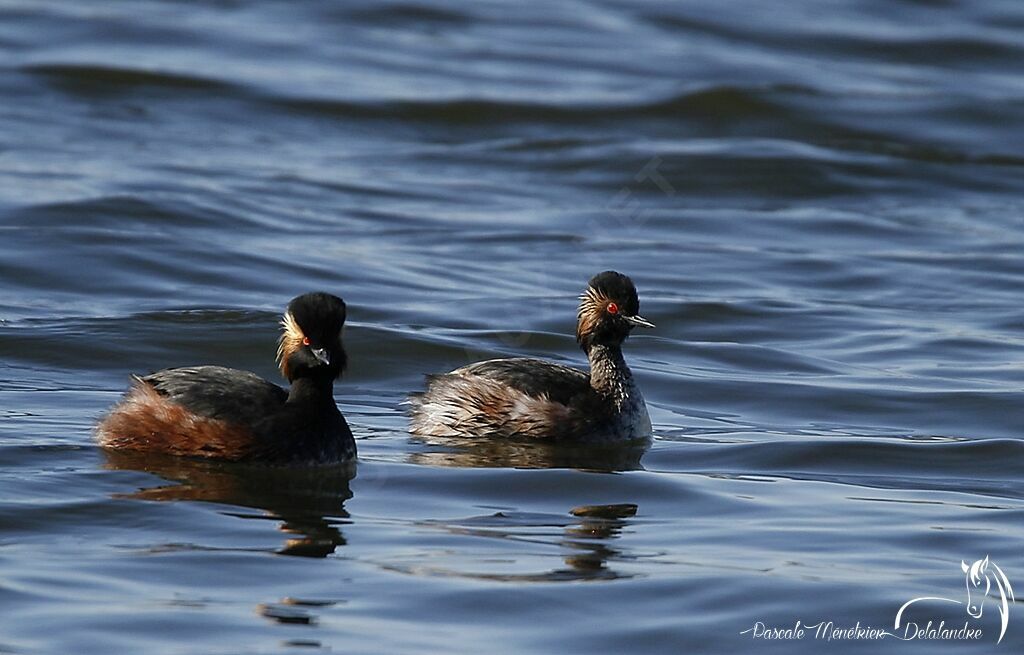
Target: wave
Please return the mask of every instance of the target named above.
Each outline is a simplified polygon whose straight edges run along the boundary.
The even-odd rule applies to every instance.
[[[938,164],[1024,167],[1024,157],[1008,152],[971,152],[903,134],[898,136],[848,123],[837,117],[823,118],[822,106],[835,103],[836,97],[819,89],[797,84],[735,85],[709,85],[670,95],[627,102],[580,102],[563,104],[525,99],[460,98],[438,99],[372,99],[293,96],[284,91],[171,71],[90,64],[38,63],[21,66],[19,70],[63,91],[84,96],[127,94],[198,93],[208,100],[217,98],[261,105],[285,113],[345,121],[387,121],[471,127],[491,125],[539,123],[573,125],[633,121],[659,121],[738,124],[769,121],[787,126],[777,130],[780,144],[788,136],[797,142],[814,144],[832,151]],[[566,137],[510,146],[508,141],[496,142],[497,151],[572,149],[586,142]],[[960,107],[956,98],[943,100],[933,111],[954,113],[966,119],[978,112],[970,107]]]
[[[598,103],[563,105],[524,101],[479,99],[426,100],[396,100],[385,102],[359,102],[346,100],[299,98],[273,100],[279,105],[293,110],[340,118],[366,118],[435,121],[469,124],[503,121],[573,122],[590,119],[704,116],[712,115],[722,117],[778,115],[785,112],[780,106],[764,97],[775,91],[791,92],[781,87],[760,89],[729,86],[715,86],[641,103]]]
[[[66,91],[85,95],[117,92],[132,89],[146,89],[187,90],[206,92],[232,92],[236,87],[232,83],[177,72],[98,65],[57,63],[40,63],[21,66],[19,70],[24,73],[42,78],[54,86]]]

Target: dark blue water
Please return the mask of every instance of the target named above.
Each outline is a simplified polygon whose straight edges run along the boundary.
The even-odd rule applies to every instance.
[[[1024,607],[1010,603],[1004,639],[994,581],[981,618],[968,617],[962,561],[989,560],[1024,591],[1024,3],[1006,1],[574,2],[189,2],[1,0],[0,25],[0,653],[523,652],[1012,653],[1024,646]],[[289,297],[316,288],[338,293],[349,302],[349,372],[335,393],[359,440],[356,477],[335,469],[277,470],[111,455],[95,447],[89,430],[135,373],[201,362],[246,368],[275,380],[276,321]],[[648,452],[411,439],[399,402],[429,374],[495,355],[528,354],[582,365],[573,337],[576,298],[591,274],[611,267],[633,276],[655,330],[630,339],[627,355],[649,403],[657,437]],[[891,629],[901,604],[925,595],[951,599],[913,604],[911,621],[982,630],[981,639],[798,639],[765,641],[746,629],[825,624]]]

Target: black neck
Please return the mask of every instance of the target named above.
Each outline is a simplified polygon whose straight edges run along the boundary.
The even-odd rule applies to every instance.
[[[618,397],[624,394],[626,385],[631,381],[632,375],[625,361],[619,344],[594,344],[587,351],[591,369],[591,385],[594,390],[603,395]]]
[[[292,380],[288,398],[288,404],[319,405],[328,404],[332,407],[336,407],[333,397],[333,380],[317,377],[300,377]]]

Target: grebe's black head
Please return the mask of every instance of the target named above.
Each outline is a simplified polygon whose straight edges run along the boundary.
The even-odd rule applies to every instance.
[[[317,292],[298,296],[290,302],[281,322],[283,330],[278,346],[278,361],[282,374],[290,381],[300,377],[317,377],[332,380],[340,376],[347,363],[347,357],[342,344],[341,332],[346,316],[346,306],[341,298],[327,293]]]
[[[629,277],[614,271],[605,271],[594,276],[589,282],[587,290],[580,297],[577,328],[577,340],[583,350],[589,351],[592,345],[620,345],[635,326],[654,328],[653,324],[639,315],[639,302],[636,289]]]

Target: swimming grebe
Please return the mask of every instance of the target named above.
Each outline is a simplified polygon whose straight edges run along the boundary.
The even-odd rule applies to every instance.
[[[277,356],[280,370],[291,386],[288,391],[249,372],[215,366],[167,369],[145,376],[134,376],[134,385],[96,428],[97,439],[103,447],[238,461],[332,463],[354,459],[357,450],[350,429],[333,399],[333,383],[346,367],[347,357],[340,338],[347,311],[342,299],[326,293],[307,293],[291,300],[284,315]]]
[[[652,428],[645,402],[622,355],[621,345],[635,326],[654,327],[652,323],[640,316],[637,292],[629,277],[613,271],[605,271],[593,277],[581,298],[578,313],[577,340],[590,361],[590,373],[541,360],[525,358],[498,359],[475,363],[442,375],[428,376],[426,390],[411,397],[411,432],[422,436],[449,437],[459,436],[522,437],[550,440],[612,441],[650,438]]]

